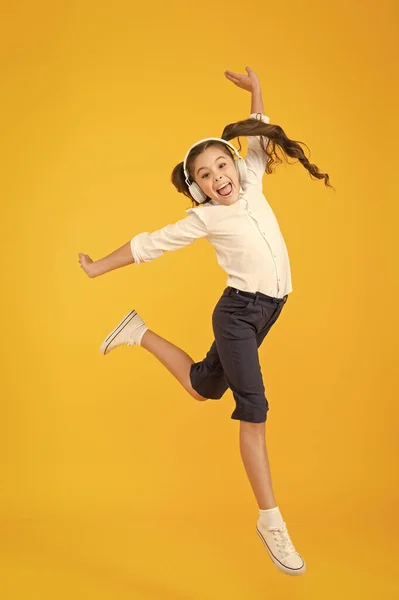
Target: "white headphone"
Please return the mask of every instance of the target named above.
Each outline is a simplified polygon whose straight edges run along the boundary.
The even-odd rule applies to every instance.
[[[207,197],[196,182],[190,182],[189,178],[189,174],[186,168],[187,159],[192,149],[196,146],[206,141],[210,141],[212,140],[221,142],[229,147],[233,151],[237,158],[234,162],[238,173],[240,183],[243,184],[247,181],[247,172],[245,160],[240,155],[237,149],[231,144],[225,140],[220,138],[206,138],[197,142],[192,146],[191,146],[187,152],[183,163],[183,167],[185,178],[185,182],[188,186],[189,192],[193,199],[202,204],[207,198]]]

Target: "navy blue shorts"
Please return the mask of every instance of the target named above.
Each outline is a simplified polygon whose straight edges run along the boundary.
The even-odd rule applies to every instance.
[[[258,354],[258,349],[269,331],[278,318],[288,297],[277,299],[258,292],[253,294],[227,287],[215,307],[212,317],[212,322],[215,339],[205,358],[191,366],[190,372],[191,386],[202,396],[209,399],[220,399],[228,388],[231,388],[237,406],[230,417],[233,419],[257,423],[266,421],[268,407]]]

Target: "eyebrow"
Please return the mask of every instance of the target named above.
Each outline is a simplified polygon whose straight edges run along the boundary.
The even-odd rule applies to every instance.
[[[197,174],[198,174],[200,170],[208,168],[206,167],[202,167],[197,170]],[[224,156],[220,156],[213,162],[215,162],[221,158],[227,158]]]

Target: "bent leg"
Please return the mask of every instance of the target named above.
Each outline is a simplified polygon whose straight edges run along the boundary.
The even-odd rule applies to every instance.
[[[180,348],[149,330],[147,330],[144,335],[141,341],[141,346],[155,356],[169,371],[179,382],[190,395],[197,400],[202,401],[208,400],[202,396],[192,387],[190,379],[190,370],[191,366],[194,362],[192,358]]]
[[[224,372],[217,349],[216,342],[214,341],[204,359],[191,365],[190,374],[190,378],[192,386],[200,394],[210,399],[220,399],[229,387],[225,377]]]
[[[216,340],[214,340],[207,354],[204,359],[191,365],[190,374],[191,384],[198,393],[209,399],[220,399],[229,387],[223,368],[217,348]],[[256,335],[256,342],[259,349],[270,328],[265,329]]]

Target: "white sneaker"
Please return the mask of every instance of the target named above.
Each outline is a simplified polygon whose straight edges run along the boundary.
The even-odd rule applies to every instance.
[[[130,346],[135,344],[140,345],[143,335],[148,329],[139,315],[133,310],[128,313],[102,343],[100,349],[100,353],[104,355],[108,353],[115,348],[121,345],[126,345]]]
[[[295,549],[287,530],[285,523],[278,527],[270,527],[260,526],[259,520],[256,528],[259,536],[265,545],[270,557],[277,568],[283,572],[290,575],[299,575],[304,573],[306,569],[305,562]]]

